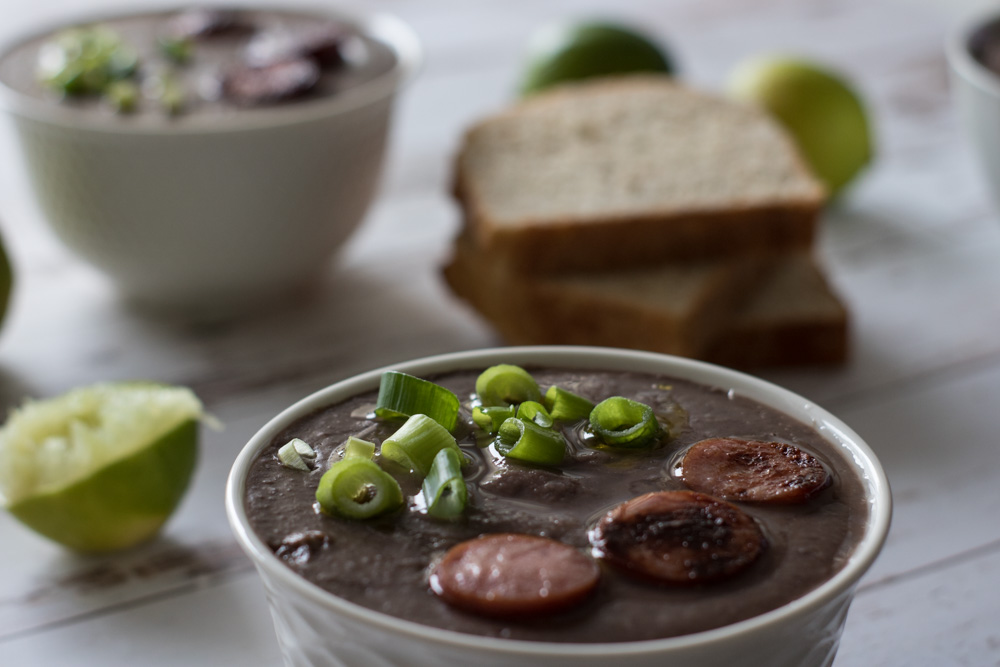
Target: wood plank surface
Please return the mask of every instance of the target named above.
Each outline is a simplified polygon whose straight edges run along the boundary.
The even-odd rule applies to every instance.
[[[818,253],[852,313],[852,358],[845,367],[761,373],[833,410],[870,442],[889,473],[895,496],[894,524],[885,551],[863,582],[849,621],[836,667],[880,665],[1000,665],[1000,520],[1000,415],[1000,222],[950,104],[942,42],[959,12],[957,4],[895,0],[626,0],[613,4],[596,0],[354,1],[342,5],[397,13],[414,26],[424,43],[427,62],[399,104],[389,164],[379,199],[361,228],[314,290],[280,306],[231,322],[186,322],[127,308],[102,276],[66,251],[46,228],[33,202],[10,130],[0,129],[0,226],[17,269],[17,293],[0,338],[0,403],[6,410],[26,396],[48,396],[98,380],[145,378],[190,385],[226,427],[205,433],[202,457],[192,489],[160,539],[131,553],[101,558],[74,558],[0,514],[0,665],[276,665],[280,659],[259,582],[230,536],[221,505],[222,487],[233,458],[252,433],[288,403],[355,372],[422,355],[497,345],[494,333],[446,291],[438,272],[459,221],[448,195],[450,160],[464,127],[512,99],[526,38],[540,23],[571,17],[613,14],[640,24],[670,42],[686,80],[718,91],[735,62],[750,54],[769,51],[807,54],[849,71],[870,104],[878,135],[878,158],[863,180],[824,215]],[[0,28],[2,40],[31,25],[82,11],[74,0],[41,0],[14,6]]]

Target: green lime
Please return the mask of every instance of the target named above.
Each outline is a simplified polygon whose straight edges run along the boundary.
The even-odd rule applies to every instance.
[[[805,159],[816,175],[826,186],[831,197],[837,194],[871,161],[873,152],[871,127],[861,99],[843,77],[819,65],[791,58],[775,57],[759,57],[747,61],[736,68],[730,79],[729,88],[734,97],[761,105],[777,118],[792,135]]]
[[[152,537],[175,509],[188,485],[197,460],[198,422],[203,413],[200,401],[189,389],[146,383],[110,383],[75,389],[59,397],[42,401],[29,401],[13,412],[0,431],[0,487],[7,509],[24,524],[71,549],[83,552],[101,552],[125,548]]]
[[[0,240],[0,322],[2,322],[7,310],[8,305],[13,283],[13,272],[1,238]]]
[[[531,39],[528,49],[528,64],[521,86],[521,95],[532,94],[558,83],[594,77],[640,72],[673,73],[673,66],[667,54],[650,38],[631,28],[604,22],[586,22],[574,24],[555,26],[540,30]]]

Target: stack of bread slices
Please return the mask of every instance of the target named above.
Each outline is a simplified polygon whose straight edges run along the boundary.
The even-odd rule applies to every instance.
[[[471,128],[465,136],[455,165],[455,193],[463,214],[463,226],[443,275],[455,293],[473,305],[510,344],[584,344],[634,348],[688,356],[739,367],[842,362],[847,350],[847,313],[814,261],[812,247],[825,192],[798,155],[790,137],[762,111],[692,90],[662,76],[644,76],[600,80],[567,86],[529,98]]]

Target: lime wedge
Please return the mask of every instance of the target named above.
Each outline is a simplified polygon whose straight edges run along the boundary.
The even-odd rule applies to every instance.
[[[0,492],[7,509],[20,521],[46,537],[80,552],[100,552],[127,548],[153,536],[174,510],[187,488],[197,460],[198,422],[204,412],[199,400],[189,389],[146,383],[110,383],[75,389],[60,397],[42,401],[29,401],[12,413],[0,431]]]

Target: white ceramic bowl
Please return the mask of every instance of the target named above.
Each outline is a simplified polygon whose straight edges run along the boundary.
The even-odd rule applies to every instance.
[[[997,24],[997,35],[1000,39],[1000,10],[994,7],[986,11],[981,11],[960,22],[948,35],[945,46],[945,50],[950,70],[951,88],[963,128],[985,172],[986,180],[996,203],[1000,206],[1000,77],[974,58],[970,50],[970,40],[981,29],[992,24]]]
[[[238,308],[286,290],[315,276],[361,221],[379,184],[394,97],[402,84],[412,76],[421,57],[415,34],[399,20],[383,14],[362,18],[320,7],[292,7],[276,11],[303,11],[344,21],[387,45],[396,54],[396,64],[385,74],[332,96],[243,112],[235,115],[196,114],[160,124],[125,123],[112,115],[97,118],[48,100],[32,98],[0,84],[0,104],[13,119],[39,206],[57,234],[71,249],[110,276],[126,296],[169,306]],[[114,17],[87,17],[88,22]]]
[[[439,667],[443,665],[574,667],[620,665],[643,667],[655,665],[714,667],[817,667],[831,665],[857,583],[880,551],[889,527],[891,508],[890,490],[882,468],[867,445],[841,421],[804,398],[756,378],[710,364],[658,354],[601,348],[540,346],[491,349],[432,357],[392,366],[396,370],[422,376],[462,369],[480,370],[500,362],[556,368],[588,368],[661,373],[729,389],[777,409],[815,427],[856,466],[866,488],[870,512],[867,530],[845,567],[824,584],[795,601],[757,617],[706,632],[662,640],[608,644],[569,644],[492,639],[427,627],[385,615],[339,599],[294,573],[251,531],[244,507],[245,481],[252,462],[277,433],[302,416],[360,393],[377,389],[383,369],[368,372],[337,383],[302,400],[275,417],[252,438],[235,461],[226,490],[227,515],[237,540],[256,565],[265,587],[286,664],[296,666],[322,665]]]

